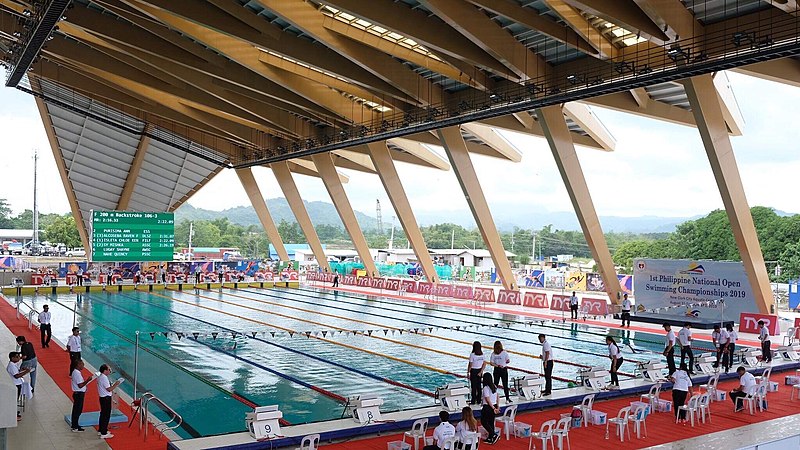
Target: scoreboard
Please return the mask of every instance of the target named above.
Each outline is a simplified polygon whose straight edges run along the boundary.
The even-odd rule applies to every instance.
[[[174,213],[113,211],[93,211],[91,236],[92,246],[91,261],[169,261],[173,260],[174,242]]]

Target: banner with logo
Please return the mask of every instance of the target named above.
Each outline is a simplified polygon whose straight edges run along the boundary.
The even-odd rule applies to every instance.
[[[494,288],[488,288],[476,287],[474,290],[474,299],[477,301],[493,303],[495,302]]]
[[[608,314],[608,305],[606,299],[584,297],[581,301],[580,311],[584,314],[592,316],[604,316]]]
[[[570,311],[570,300],[571,296],[569,295],[553,294],[552,297],[550,307],[551,310],[562,311]]]
[[[737,321],[742,312],[757,312],[753,293],[741,262],[726,262],[656,259],[635,259],[634,264],[634,288],[637,304],[656,312],[664,311],[671,315],[682,314],[714,320],[718,319]]]
[[[596,273],[586,273],[586,287],[588,291],[592,291],[599,292],[605,291],[605,285],[603,280],[600,274]]]
[[[525,276],[518,280],[518,285],[527,287],[531,287],[544,288],[545,286],[544,271],[540,270],[532,270],[531,272],[525,275]]]
[[[547,296],[545,293],[537,292],[525,292],[523,299],[523,306],[538,308],[548,308]]]
[[[618,274],[617,276],[623,293],[628,293],[629,295],[633,293],[633,276],[631,275]]]
[[[544,283],[546,288],[556,289],[560,289],[564,288],[565,284],[566,278],[564,273],[556,269],[547,269],[544,273]]]
[[[759,321],[763,321],[771,337],[779,336],[780,334],[779,318],[775,315],[769,315],[753,313],[741,313],[739,319],[739,332],[744,332],[748,333],[759,334],[761,328],[757,325]],[[771,341],[777,341],[777,339],[771,339]]]
[[[582,272],[569,272],[566,277],[565,286],[565,290],[582,291],[586,291],[587,287],[586,278],[587,274]]]
[[[521,297],[519,291],[508,290],[504,289],[500,289],[499,294],[497,298],[497,303],[504,304],[521,305]]]
[[[400,290],[401,290],[408,293],[416,293],[417,291],[417,284],[415,281],[409,280],[401,280],[400,283]]]

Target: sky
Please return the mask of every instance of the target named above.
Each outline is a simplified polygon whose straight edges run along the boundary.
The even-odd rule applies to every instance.
[[[601,216],[641,216],[686,217],[705,214],[723,206],[698,131],[693,128],[600,108],[592,109],[617,140],[613,153],[578,146],[578,153],[596,209]],[[745,121],[744,135],[731,138],[750,206],[769,206],[787,212],[800,212],[797,196],[796,176],[800,173],[800,89],[735,73],[728,74]],[[69,212],[69,206],[33,96],[8,88],[1,88],[0,93],[0,173],[3,181],[0,198],[6,198],[15,214],[32,207],[33,149],[39,148],[39,199],[41,212]],[[520,164],[473,154],[473,161],[492,211],[516,211],[524,208],[552,212],[573,210],[545,138],[503,132],[503,136],[523,153]],[[398,171],[412,206],[419,213],[467,212],[468,206],[453,173],[398,163]],[[250,204],[233,170],[224,170],[188,201],[192,206],[215,210]],[[394,212],[377,176],[341,168],[351,179],[345,186],[353,208],[374,216],[376,199],[381,201],[384,221],[389,221]],[[331,201],[322,182],[314,177],[295,175],[302,197],[308,201]],[[257,167],[254,172],[265,198],[281,197],[282,193],[270,170]],[[434,147],[434,151],[444,156],[443,149]]]

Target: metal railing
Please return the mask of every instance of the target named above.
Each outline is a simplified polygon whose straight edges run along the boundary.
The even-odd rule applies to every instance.
[[[34,315],[38,315],[40,312],[31,305],[27,303],[23,300],[17,300],[16,303],[16,318],[19,319],[21,312],[20,310],[23,305],[27,307],[29,311],[28,311],[27,315],[28,323],[28,328],[30,331],[33,327],[33,319]]]
[[[144,426],[144,440],[147,440],[149,428],[148,423],[150,418],[149,413],[150,402],[154,402],[168,416],[168,420],[160,420],[153,416],[152,424],[153,428],[163,434],[167,431],[174,430],[182,425],[183,421],[182,416],[153,394],[149,392],[145,392],[139,399],[139,407],[141,411],[139,423],[140,430]]]

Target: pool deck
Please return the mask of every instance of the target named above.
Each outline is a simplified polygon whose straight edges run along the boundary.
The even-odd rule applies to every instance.
[[[15,450],[74,450],[82,449],[143,450],[164,450],[168,442],[166,438],[151,434],[145,443],[136,425],[128,429],[127,424],[111,424],[109,430],[115,437],[106,441],[98,437],[96,427],[87,427],[84,433],[73,433],[63,417],[71,412],[72,404],[70,378],[62,372],[67,372],[69,367],[69,357],[63,344],[55,338],[51,341],[52,347],[45,349],[41,348],[38,328],[28,329],[27,318],[21,315],[17,320],[15,308],[4,299],[0,299],[0,319],[4,326],[0,326],[0,340],[6,353],[16,348],[15,336],[22,335],[36,347],[38,364],[37,375],[37,384],[34,397],[26,402],[26,407],[23,416],[17,427],[8,430],[8,448]],[[88,384],[83,412],[99,411],[99,402],[95,382]],[[130,418],[133,411],[121,395],[119,409]],[[87,367],[84,371],[85,378],[95,370]]]

